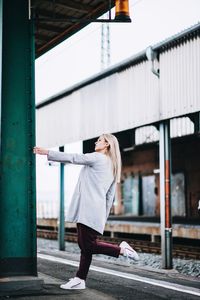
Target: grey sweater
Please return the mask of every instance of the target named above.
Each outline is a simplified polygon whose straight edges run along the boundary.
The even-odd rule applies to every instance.
[[[67,222],[81,223],[86,225],[103,235],[105,224],[114,200],[116,189],[116,181],[114,180],[111,161],[109,157],[101,153],[96,152],[85,154],[69,154],[50,150],[48,156],[48,160],[66,163],[70,163],[84,166],[81,171],[79,177],[66,218]]]

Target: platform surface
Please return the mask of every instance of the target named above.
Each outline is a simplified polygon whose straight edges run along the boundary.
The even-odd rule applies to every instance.
[[[0,300],[7,299],[8,294],[10,299],[22,299],[27,300],[48,299],[63,299],[108,300],[114,299],[127,300],[153,300],[170,299],[193,300],[200,299],[200,279],[195,277],[182,275],[175,270],[162,270],[140,267],[136,264],[116,262],[105,260],[100,257],[95,256],[91,266],[86,284],[87,288],[85,290],[77,291],[74,290],[70,291],[60,289],[60,284],[64,283],[70,278],[74,277],[79,261],[79,254],[62,251],[49,247],[48,249],[38,248],[38,277],[44,280],[43,288],[39,291],[23,291],[23,289],[13,293],[8,293],[0,291]]]

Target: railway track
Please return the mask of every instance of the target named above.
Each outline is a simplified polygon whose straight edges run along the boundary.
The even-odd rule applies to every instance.
[[[115,244],[120,244],[122,240],[124,240],[128,242],[131,246],[134,246],[134,249],[139,252],[149,253],[160,254],[161,252],[160,243],[147,241],[137,240],[122,238],[113,238],[104,236],[100,237],[99,235],[98,240]],[[190,259],[200,259],[200,247],[189,246],[174,244],[173,247],[173,257],[176,257]],[[56,230],[37,229],[37,237],[56,240],[58,234]],[[65,236],[65,241],[72,242],[77,242],[77,234],[75,233],[66,233]]]

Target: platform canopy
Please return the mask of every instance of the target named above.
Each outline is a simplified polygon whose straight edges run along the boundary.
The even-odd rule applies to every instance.
[[[32,18],[35,18],[35,33],[36,53],[36,57],[40,56],[52,48],[71,36],[78,31],[90,23],[92,19],[96,19],[109,10],[109,5],[114,6],[114,1],[104,0],[36,0],[32,0],[30,4],[31,4],[31,14]]]

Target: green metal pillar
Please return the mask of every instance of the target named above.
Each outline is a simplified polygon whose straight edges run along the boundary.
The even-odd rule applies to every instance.
[[[0,0],[0,46],[1,44],[0,49],[0,136],[1,134],[1,123],[2,111],[1,113],[2,107],[1,109],[2,103],[2,92],[1,94],[2,88],[2,37],[3,31],[2,33],[3,29],[2,31],[3,25],[3,0]],[[1,135],[0,137],[0,160],[1,158]],[[1,177],[1,172],[0,175]]]
[[[0,34],[2,34],[2,51],[1,76],[1,115],[0,126],[1,130],[0,135],[0,201],[0,277],[7,277],[25,275],[37,276],[36,239],[36,209],[35,176],[35,159],[31,149],[35,143],[35,115],[34,74],[34,39],[32,22],[29,19],[29,9],[27,0],[0,0],[0,8],[2,17],[0,26]]]

